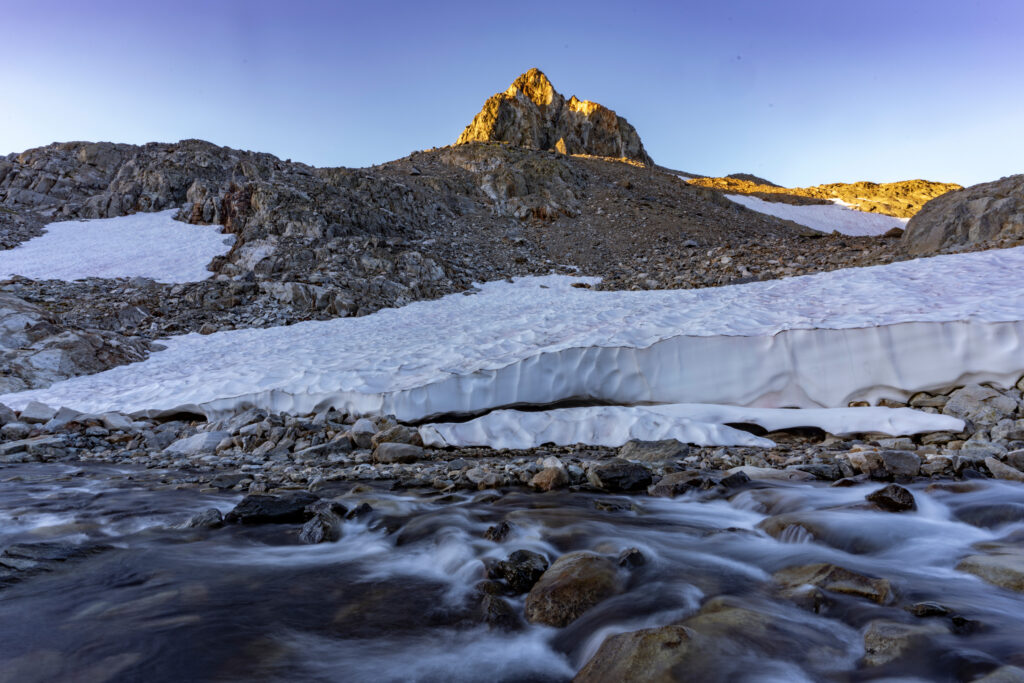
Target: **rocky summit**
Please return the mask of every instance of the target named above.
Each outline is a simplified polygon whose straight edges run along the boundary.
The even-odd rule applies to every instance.
[[[552,150],[567,154],[580,154],[627,159],[649,165],[653,164],[634,127],[612,110],[598,103],[572,97],[568,99],[556,91],[547,76],[534,67],[518,77],[506,91],[493,95],[459,137],[456,145],[474,142],[501,142],[532,149]]]

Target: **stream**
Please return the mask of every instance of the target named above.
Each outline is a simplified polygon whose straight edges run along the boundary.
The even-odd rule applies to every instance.
[[[884,486],[880,482],[840,488],[814,483],[758,482],[726,497],[696,492],[672,499],[560,491],[542,494],[516,490],[445,494],[430,490],[392,491],[350,484],[318,495],[335,497],[350,509],[367,502],[373,511],[344,522],[340,541],[305,546],[298,539],[300,524],[230,525],[218,529],[184,528],[191,516],[212,506],[226,513],[242,498],[237,494],[196,491],[181,472],[51,463],[0,466],[0,546],[20,569],[0,583],[0,683],[44,681],[570,681],[610,635],[689,620],[714,598],[764,616],[767,628],[745,632],[743,623],[730,625],[693,664],[693,680],[800,681],[971,680],[1006,664],[1024,665],[1024,593],[1008,591],[955,568],[963,556],[999,549],[1024,549],[1024,485],[990,480],[924,482],[908,485],[918,509],[901,513],[882,512],[865,503],[865,495]],[[639,549],[643,563],[619,569],[622,591],[599,603],[563,629],[521,622],[499,629],[481,619],[476,584],[488,577],[484,561],[503,560],[514,550],[532,550],[553,560],[570,551],[584,550],[615,557],[628,548]],[[771,576],[782,568],[825,562],[892,583],[892,598],[881,604],[854,595],[831,593],[814,605],[782,596]],[[875,666],[864,665],[864,629],[878,618],[932,629],[899,657]],[[781,515],[792,522],[773,537],[757,526]],[[505,521],[511,530],[501,542],[485,539],[486,530]],[[526,595],[506,595],[505,601],[521,616]],[[937,603],[918,617],[908,609],[919,603]]]

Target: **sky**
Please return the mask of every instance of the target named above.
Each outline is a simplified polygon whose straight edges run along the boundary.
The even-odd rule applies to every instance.
[[[369,166],[453,142],[486,100],[532,66],[542,69],[561,93],[603,103],[631,121],[657,164],[706,176],[748,171],[788,187],[861,180],[888,181],[915,178],[973,184],[1024,171],[1024,3],[1019,0],[860,0],[837,3],[826,0],[559,1],[505,3],[290,0],[178,0],[168,3],[109,0],[0,0],[0,155],[63,140],[103,140],[134,143],[199,138],[230,147],[260,151],[318,166]]]

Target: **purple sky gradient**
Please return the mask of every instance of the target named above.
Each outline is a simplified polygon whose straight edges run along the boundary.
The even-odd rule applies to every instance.
[[[531,66],[542,68],[561,92],[604,103],[634,123],[656,163],[712,176],[745,170],[789,186],[866,179],[884,181],[918,177],[972,184],[1024,171],[1024,4],[1019,0],[829,1],[575,2],[357,2],[178,0],[174,3],[56,0],[47,3],[1,0],[0,155],[62,140],[169,141],[194,137],[323,166],[366,166],[453,142],[485,100]]]

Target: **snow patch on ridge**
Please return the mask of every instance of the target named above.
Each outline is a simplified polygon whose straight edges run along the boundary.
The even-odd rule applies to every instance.
[[[172,219],[177,209],[151,213],[142,213],[112,218],[57,222],[47,225],[44,233],[10,250],[0,251],[0,280],[17,275],[33,279],[77,280],[90,277],[105,278],[146,277],[163,283],[181,283],[205,280],[213,274],[206,267],[215,257],[229,252],[235,236],[222,234],[219,226],[191,225]]]
[[[573,398],[594,399],[620,404],[700,402],[767,407],[845,407],[848,400],[900,399],[915,391],[937,389],[972,381],[1014,382],[1024,369],[1024,247],[944,256],[872,267],[710,289],[610,292],[573,288],[571,283],[595,279],[551,276],[485,283],[472,296],[454,295],[356,318],[306,322],[284,327],[186,335],[164,340],[167,350],[153,354],[146,361],[64,381],[45,389],[0,396],[0,401],[17,409],[34,400],[91,412],[119,411],[156,413],[190,409],[213,417],[253,406],[304,413],[329,406],[359,414],[390,413],[407,422],[450,413],[477,413],[518,404],[545,404]]]
[[[579,444],[618,447],[631,440],[653,440],[672,439],[701,446],[741,446],[772,447],[774,442],[725,425],[746,423],[759,425],[769,431],[798,427],[817,427],[836,435],[870,432],[880,432],[895,436],[937,431],[962,431],[964,421],[950,416],[931,414],[905,408],[848,408],[795,410],[754,408],[711,404],[669,404],[631,407],[615,406],[581,407],[534,412],[499,410],[467,422],[427,424],[418,428],[424,443],[429,446],[489,446],[493,448],[524,449],[538,447],[546,443],[561,445]]]
[[[857,236],[869,236],[880,235],[895,227],[904,228],[909,219],[894,217],[851,209],[845,203],[835,200],[833,205],[792,205],[781,202],[769,202],[754,196],[727,194],[727,198],[752,210],[794,222],[825,233],[836,231],[844,235]]]

